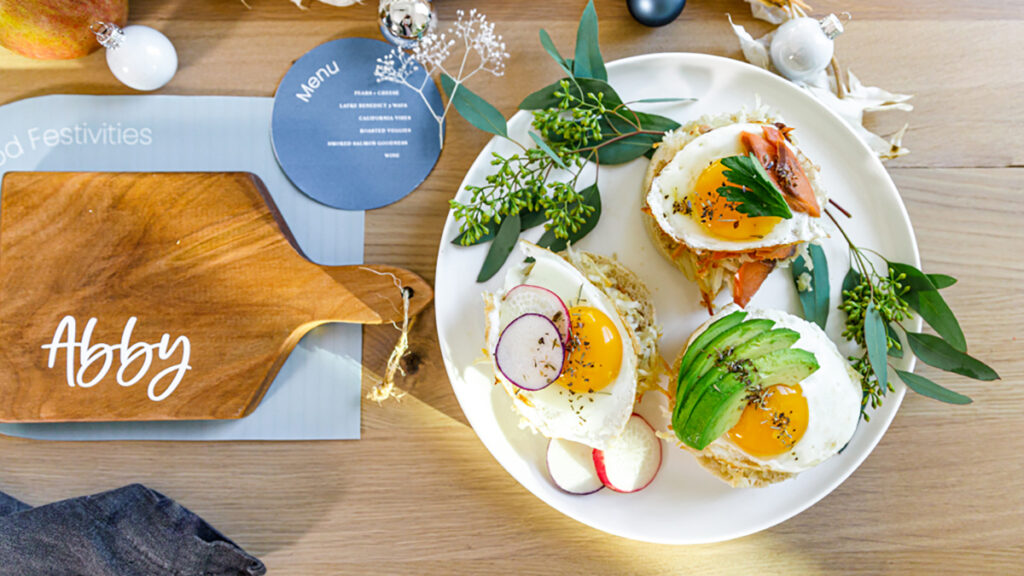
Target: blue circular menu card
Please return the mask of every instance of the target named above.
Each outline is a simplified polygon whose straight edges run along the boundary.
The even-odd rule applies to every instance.
[[[364,38],[346,38],[325,43],[302,56],[283,77],[275,96],[271,129],[274,152],[285,174],[305,194],[326,205],[347,210],[367,210],[390,204],[406,196],[422,182],[433,168],[440,154],[439,126],[426,102],[438,113],[444,104],[433,80],[425,77],[421,66],[406,79],[408,83],[422,90],[422,94],[406,85],[390,82],[377,82],[374,72],[378,59],[390,53],[392,46],[382,41]]]

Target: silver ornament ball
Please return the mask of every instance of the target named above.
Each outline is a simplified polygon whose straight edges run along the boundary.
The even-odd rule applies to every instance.
[[[381,0],[379,6],[379,15],[381,32],[388,41],[402,48],[406,48],[416,43],[436,26],[436,19],[431,0]]]
[[[771,41],[770,52],[773,65],[784,76],[793,81],[804,81],[821,72],[829,65],[834,53],[833,39],[844,31],[840,20],[833,14],[819,21],[808,17],[794,18],[782,24],[776,31]]]
[[[177,71],[178,61],[175,48],[168,38],[160,32],[147,26],[134,25],[123,28],[111,23],[97,22],[90,27],[100,44],[106,48],[106,57],[109,68],[117,79],[131,88],[142,91],[151,91],[160,88],[169,82]]]

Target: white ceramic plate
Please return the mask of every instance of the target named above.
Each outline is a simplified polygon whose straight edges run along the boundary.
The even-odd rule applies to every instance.
[[[570,496],[557,489],[547,475],[544,460],[546,438],[518,428],[518,419],[501,387],[495,386],[490,366],[480,362],[484,340],[484,320],[481,292],[500,288],[506,269],[484,284],[474,282],[489,245],[462,247],[450,244],[459,230],[449,213],[438,255],[435,292],[438,335],[445,363],[455,393],[472,427],[496,459],[518,482],[555,509],[583,523],[615,535],[656,543],[689,544],[729,540],[765,529],[794,516],[827,495],[857,468],[879,441],[895,415],[905,393],[901,383],[867,424],[863,421],[845,452],[789,481],[761,489],[732,489],[699,467],[690,455],[668,443],[663,444],[665,459],[659,475],[647,489],[631,495],[604,490],[589,496]],[[882,164],[839,118],[797,87],[761,69],[733,60],[700,54],[668,53],[627,58],[607,65],[611,84],[625,101],[658,97],[697,97],[692,104],[648,104],[636,108],[665,115],[683,124],[707,113],[730,112],[753,106],[758,97],[789,124],[807,156],[821,167],[821,181],[835,200],[855,215],[843,225],[858,245],[879,250],[890,259],[919,265],[916,243],[903,203]],[[640,185],[648,160],[641,158],[623,166],[601,168],[600,181],[603,215],[596,229],[578,244],[581,249],[616,256],[646,282],[653,292],[659,323],[665,328],[660,350],[667,359],[674,358],[690,333],[707,318],[694,285],[657,253],[642,226]],[[788,268],[773,272],[749,306],[777,308],[800,314],[800,307]],[[829,260],[833,304],[839,300],[839,289],[849,264],[846,246],[830,224],[834,237],[823,243]],[[492,151],[513,152],[515,147],[497,137],[487,145],[469,171],[456,197],[466,202],[465,184],[483,184]],[[519,112],[509,121],[510,135],[520,142],[528,142],[529,113]],[[832,311],[826,332],[838,343],[842,343],[840,313]],[[523,236],[535,241],[543,231],[538,227]],[[505,268],[518,261],[514,252]]]

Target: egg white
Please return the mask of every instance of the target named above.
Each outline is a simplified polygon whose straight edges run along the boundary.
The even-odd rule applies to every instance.
[[[827,236],[818,218],[814,218],[803,212],[793,212],[793,218],[781,220],[765,237],[746,240],[728,240],[713,236],[690,215],[672,211],[676,202],[685,203],[687,195],[691,194],[701,173],[714,162],[725,157],[748,154],[740,140],[741,132],[761,133],[763,124],[755,123],[736,123],[717,128],[695,138],[680,149],[671,160],[652,181],[647,197],[647,203],[660,228],[677,241],[697,250],[718,251],[739,251],[815,240]],[[817,191],[819,205],[823,205],[828,200]]]
[[[544,287],[558,295],[568,307],[579,304],[593,307],[603,312],[612,320],[623,348],[621,368],[614,381],[595,393],[572,393],[555,383],[539,391],[524,391],[509,381],[495,368],[495,376],[512,398],[514,407],[529,426],[549,438],[562,438],[601,449],[621,433],[633,411],[637,381],[638,357],[629,332],[609,297],[566,260],[547,250],[521,240],[518,246],[523,255],[535,259],[534,263],[521,266],[509,272],[505,280],[505,292],[521,283]],[[487,316],[487,341],[491,358],[504,326],[501,321],[501,294],[485,293]]]
[[[833,343],[817,325],[782,311],[766,309],[747,309],[747,320],[763,318],[776,322],[773,328],[787,328],[798,332],[800,337],[793,346],[814,353],[820,368],[799,383],[808,404],[808,424],[805,433],[788,452],[770,457],[755,457],[745,452],[725,434],[705,447],[705,454],[741,467],[755,466],[776,472],[798,473],[813,467],[832,457],[852,438],[860,417],[862,391],[858,376]],[[730,305],[714,316],[705,326],[720,318],[740,309],[734,305]]]

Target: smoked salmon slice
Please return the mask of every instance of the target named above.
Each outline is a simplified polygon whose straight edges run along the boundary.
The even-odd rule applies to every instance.
[[[773,125],[763,125],[761,134],[746,132],[741,133],[741,142],[749,151],[753,153],[782,192],[787,203],[792,210],[806,213],[813,217],[820,217],[820,208],[809,181],[795,153],[786,145],[784,133],[790,130],[784,126],[782,130]]]
[[[754,261],[748,262],[740,266],[735,275],[733,283],[733,301],[741,307],[745,307],[770,273],[774,269],[776,262],[773,260],[769,261]]]

